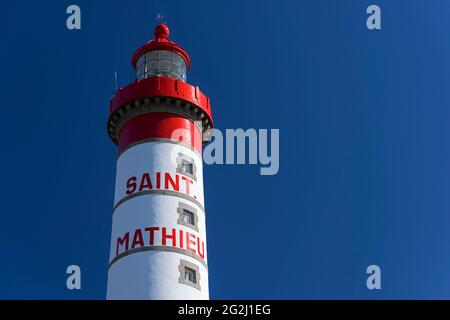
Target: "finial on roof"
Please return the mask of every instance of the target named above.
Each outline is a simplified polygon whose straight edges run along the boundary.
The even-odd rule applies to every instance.
[[[170,33],[170,31],[167,25],[162,23],[160,24],[158,24],[154,29],[154,35],[156,39],[167,39]]]

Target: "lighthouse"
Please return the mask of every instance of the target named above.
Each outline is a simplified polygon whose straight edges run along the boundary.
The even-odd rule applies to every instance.
[[[187,83],[187,71],[190,66],[190,58],[186,50],[169,39],[169,28],[163,23],[154,28],[154,38],[139,48],[132,56],[132,65],[136,72],[136,80],[124,88],[118,89],[110,101],[108,122],[107,126],[109,136],[118,147],[115,190],[112,218],[112,230],[108,274],[107,299],[149,299],[162,300],[209,299],[204,193],[203,186],[202,147],[205,135],[212,126],[212,118],[209,98],[198,87]]]

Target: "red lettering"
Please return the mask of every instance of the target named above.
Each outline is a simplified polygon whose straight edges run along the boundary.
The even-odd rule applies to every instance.
[[[118,237],[116,243],[116,257],[119,253],[119,246],[122,246],[125,242],[125,250],[123,251],[128,251],[129,243],[129,232],[127,232],[123,237],[123,238]]]
[[[161,188],[161,174],[162,173],[158,172],[156,174],[156,188],[159,189]]]
[[[138,243],[140,247],[143,247],[144,245],[144,243],[141,230],[137,228],[134,234],[133,241],[131,247],[132,249],[136,247],[136,246]]]
[[[162,227],[161,230],[161,242],[163,246],[168,246],[177,247],[177,234],[179,238],[178,243],[179,248],[184,249],[197,255],[204,260],[205,256],[205,242],[194,234],[187,231],[179,230],[176,228],[170,228]],[[145,246],[144,236],[143,238],[142,230],[149,233],[149,245],[152,246],[155,244],[155,232],[159,231],[161,227],[146,227],[145,229],[135,229],[131,245],[131,249],[137,248]],[[126,232],[122,237],[118,237],[116,241],[116,256],[129,250],[130,233]],[[167,243],[171,241],[171,245]]]
[[[190,195],[190,184],[194,183],[193,182],[191,179],[187,178],[184,176],[182,176],[182,180],[186,181],[185,187],[186,193],[186,194]]]
[[[184,242],[183,235],[183,230],[179,230],[179,237],[180,245],[179,243],[180,248],[183,248],[184,244],[182,243]]]
[[[176,230],[177,229],[173,228],[172,229],[171,235],[167,235],[165,226],[164,228],[163,226],[162,231],[162,245],[165,246],[166,244],[167,239],[171,239],[172,241],[172,246],[175,247],[176,245]]]
[[[135,192],[136,188],[136,177],[134,176],[130,178],[129,178],[127,182],[127,189],[126,194],[129,195]]]
[[[159,227],[149,227],[144,229],[146,230],[144,231],[149,232],[149,244],[150,246],[154,245],[154,232],[159,230]]]
[[[174,191],[179,191],[179,176],[177,173],[175,176],[175,182],[172,178],[170,174],[171,173],[165,173],[165,189],[168,190],[169,188],[169,183]]]
[[[200,239],[201,238],[197,238],[198,243],[197,241],[198,254],[203,260],[205,256],[205,245],[204,241],[200,241]],[[202,243],[202,250],[201,252],[200,246],[200,242]]]
[[[186,249],[191,252],[196,253],[195,248],[196,242],[192,240],[191,241],[191,237],[193,237],[195,241],[196,236],[195,235],[188,232],[186,232]],[[192,246],[191,248],[191,244],[195,247],[193,248]]]
[[[153,188],[152,185],[149,173],[144,173],[142,177],[139,189],[139,192],[141,192],[144,188],[151,189]]]

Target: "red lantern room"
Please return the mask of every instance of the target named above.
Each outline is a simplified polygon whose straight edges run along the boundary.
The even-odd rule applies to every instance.
[[[187,81],[186,73],[190,66],[190,57],[186,50],[174,42],[168,39],[170,31],[166,24],[159,24],[154,29],[154,38],[136,50],[132,58],[132,65],[136,71],[136,78],[135,82],[117,91],[110,101],[110,112],[108,124],[108,133],[112,140],[118,145],[121,150],[138,137],[134,137],[130,140],[128,136],[121,139],[121,129],[131,116],[138,114],[157,111],[165,104],[165,111],[177,114],[194,121],[199,121],[202,126],[202,133],[211,128],[213,124],[209,98],[196,86],[190,85]],[[197,149],[201,147],[201,142],[195,141]],[[151,126],[152,122],[147,124]]]

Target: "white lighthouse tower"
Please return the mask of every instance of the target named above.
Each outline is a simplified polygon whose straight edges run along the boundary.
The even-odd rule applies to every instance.
[[[154,30],[155,39],[140,47],[133,56],[132,64],[136,71],[136,81],[124,88],[119,89],[110,101],[110,113],[108,123],[108,133],[119,149],[117,165],[110,254],[108,274],[107,299],[209,299],[202,161],[202,139],[204,132],[213,126],[209,99],[198,88],[186,83],[186,71],[190,65],[190,58],[186,51],[168,38],[170,29],[162,23]]]

